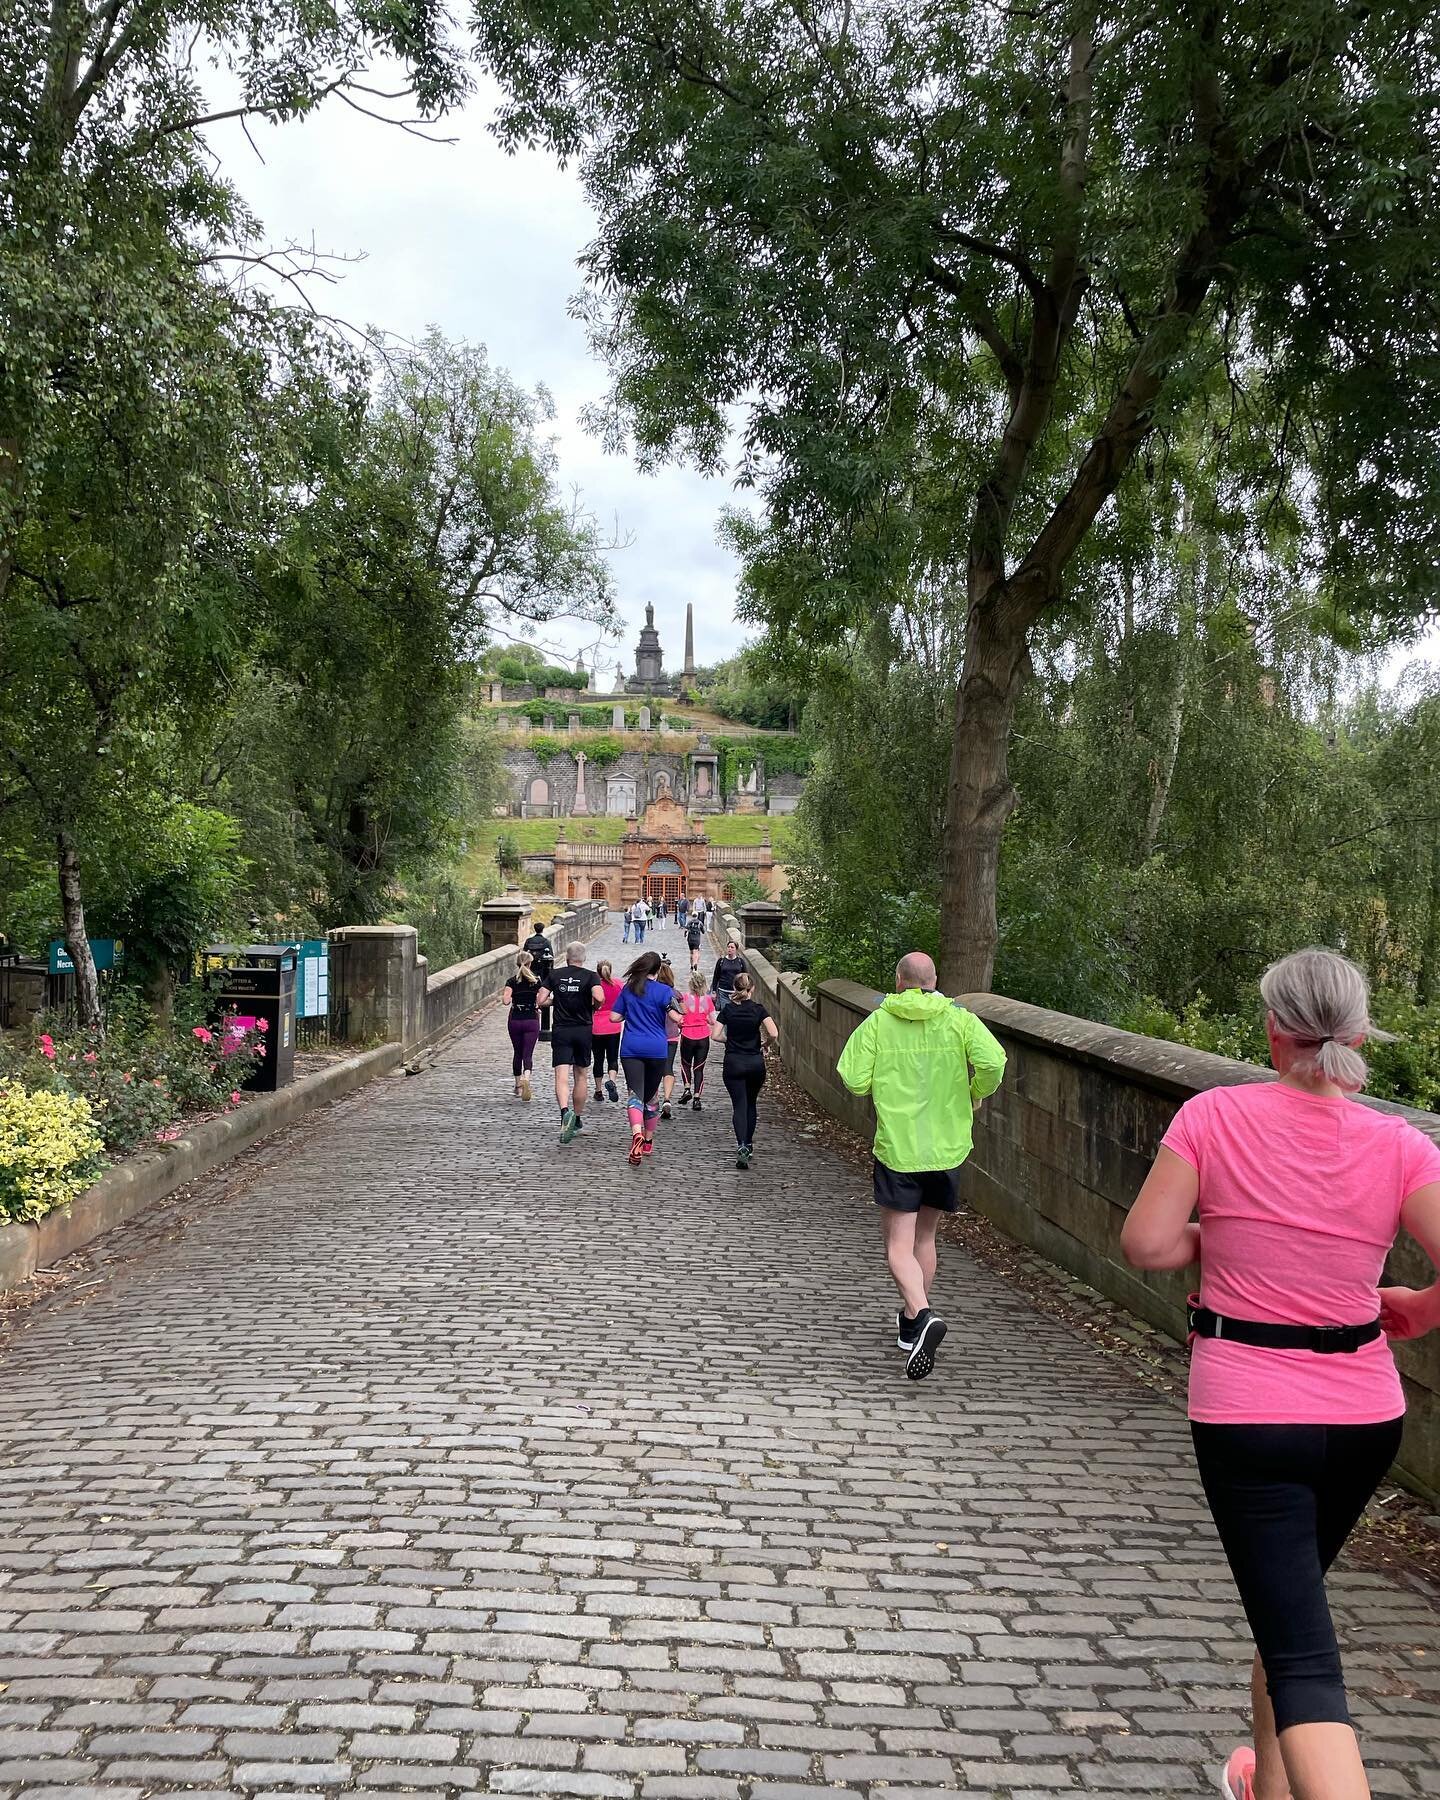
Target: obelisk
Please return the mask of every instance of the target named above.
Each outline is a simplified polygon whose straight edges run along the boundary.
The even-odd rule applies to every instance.
[[[696,673],[694,658],[693,625],[693,603],[687,603],[684,659],[682,680],[694,680]]]

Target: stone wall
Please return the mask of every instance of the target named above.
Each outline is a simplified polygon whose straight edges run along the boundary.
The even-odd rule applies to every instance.
[[[1001,1228],[1181,1342],[1187,1282],[1182,1275],[1134,1271],[1119,1254],[1119,1235],[1128,1209],[1181,1102],[1209,1087],[1274,1079],[1271,1071],[985,994],[965,999],[1007,1049],[1008,1066],[1002,1087],[978,1110],[975,1153],[966,1167],[965,1198]],[[758,988],[777,1020],[785,1068],[820,1107],[868,1139],[873,1131],[873,1110],[844,1089],[834,1071],[848,1036],[881,999],[875,991],[843,980],[821,983],[810,997],[794,975],[782,974],[756,952],[746,951]],[[1398,1471],[1409,1484],[1432,1496],[1440,1495],[1440,1332],[1418,1343],[1395,1346],[1406,1387],[1410,1413]],[[1422,1286],[1434,1278],[1419,1248],[1404,1238],[1392,1258],[1390,1280]],[[1440,1142],[1440,1116],[1377,1102],[1365,1102],[1400,1114]],[[720,935],[744,936],[739,921],[727,912],[716,919]]]
[[[636,783],[637,808],[641,811],[655,796],[655,775],[661,771],[668,775],[671,795],[683,803],[688,797],[688,755],[683,751],[656,750],[625,750],[614,763],[600,769],[586,761],[586,817],[606,814],[606,781],[613,777],[629,778]],[[558,803],[561,817],[573,815],[578,771],[574,756],[567,750],[544,763],[529,748],[515,747],[503,752],[513,805],[524,804],[535,776],[543,776],[549,785],[551,801]],[[575,746],[584,749],[583,738]]]
[[[344,982],[348,1000],[347,1036],[355,1043],[375,1039],[403,1044],[407,1051],[425,1046],[478,1006],[500,995],[514,966],[517,945],[501,947],[431,975],[426,958],[418,954],[415,928],[401,925],[341,928],[330,935],[332,943],[345,946]],[[586,941],[604,926],[604,903],[586,901],[567,908],[547,929],[559,957],[571,941]],[[527,923],[519,935],[529,935]]]

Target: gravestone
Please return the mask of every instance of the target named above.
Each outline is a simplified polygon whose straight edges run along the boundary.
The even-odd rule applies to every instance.
[[[515,716],[514,723],[514,729],[522,735],[527,734],[531,728],[531,722],[527,715],[520,713]]]
[[[555,728],[555,718],[553,714],[547,714],[543,716],[543,728],[545,732],[552,733]]]
[[[502,703],[504,698],[503,682],[497,680],[489,682],[489,696],[491,703]]]
[[[662,713],[659,722],[659,731],[661,735],[668,735],[671,728],[667,717]]]
[[[648,706],[642,705],[639,710],[639,729],[644,732],[648,732],[651,728],[651,712]]]
[[[612,729],[623,732],[626,728],[626,717],[624,705],[614,705],[612,709]]]
[[[579,733],[581,726],[581,722],[580,715],[576,713],[570,713],[567,718],[567,732],[571,735],[575,735]]]
[[[636,811],[636,780],[631,777],[616,776],[606,779],[606,813],[611,816],[629,817]]]
[[[585,815],[588,811],[585,783],[585,777],[587,758],[583,750],[576,753],[577,775],[577,782],[572,811],[576,815]]]

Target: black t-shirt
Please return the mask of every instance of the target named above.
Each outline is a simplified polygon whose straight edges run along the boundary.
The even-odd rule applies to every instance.
[[[714,967],[712,981],[712,992],[729,991],[732,987],[736,976],[746,972],[746,962],[739,957],[724,956],[716,960]]]
[[[536,931],[526,942],[523,948],[531,954],[535,973],[542,978],[550,973],[554,965],[554,957],[553,946],[543,933]]]
[[[701,926],[697,923],[691,923],[687,930],[688,947],[692,949],[698,949],[702,942],[703,933]]]
[[[555,971],[546,984],[554,999],[555,1025],[558,1029],[591,1031],[594,1009],[591,990],[602,984],[594,971],[567,963]]]
[[[762,1023],[770,1017],[767,1008],[760,1002],[748,999],[731,1001],[719,1009],[718,1018],[725,1029],[727,1053],[732,1052],[738,1055],[762,1053]]]
[[[537,1015],[537,999],[540,983],[531,977],[517,976],[510,981],[511,998],[510,1017],[520,1019],[534,1019]]]

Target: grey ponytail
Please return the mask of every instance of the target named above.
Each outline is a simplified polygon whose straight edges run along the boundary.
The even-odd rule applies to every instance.
[[[1368,1063],[1353,1045],[1366,1040],[1390,1041],[1390,1036],[1373,1025],[1369,1016],[1369,990],[1366,975],[1357,965],[1335,952],[1317,947],[1294,952],[1271,966],[1261,980],[1261,995],[1278,1031],[1297,1045],[1296,1071],[1317,1075],[1350,1092],[1362,1091],[1368,1079]]]

